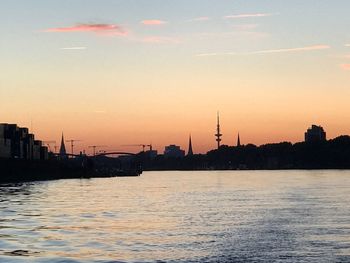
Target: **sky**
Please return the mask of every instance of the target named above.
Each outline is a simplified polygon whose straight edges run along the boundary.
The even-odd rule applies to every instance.
[[[257,145],[283,141],[299,142],[303,140],[304,132],[312,123],[325,127],[328,138],[350,133],[350,30],[350,1],[344,0],[102,0],[1,0],[0,17],[0,122],[15,123],[32,129],[38,139],[59,141],[63,131],[66,139],[78,139],[76,150],[92,151],[89,145],[109,145],[105,150],[126,150],[136,152],[141,149],[122,145],[151,143],[161,153],[165,145],[176,144],[187,150],[188,138],[191,133],[194,151],[203,153],[215,147],[216,112],[220,112],[223,144],[234,145],[239,131],[242,144],[252,143]]]

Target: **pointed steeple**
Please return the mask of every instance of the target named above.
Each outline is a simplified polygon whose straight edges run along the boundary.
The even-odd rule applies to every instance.
[[[187,156],[192,156],[193,154],[193,150],[192,145],[191,134],[189,137],[189,143],[188,152]]]
[[[237,147],[240,147],[241,146],[240,137],[239,133],[238,132],[237,143]]]
[[[61,144],[60,147],[60,152],[59,150],[60,157],[66,157],[66,150],[64,142],[64,136],[62,132]]]

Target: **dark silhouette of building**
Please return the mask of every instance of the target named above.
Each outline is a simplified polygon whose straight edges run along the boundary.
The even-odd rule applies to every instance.
[[[192,156],[193,154],[193,150],[192,145],[191,134],[189,137],[189,143],[188,152],[187,156]]]
[[[323,127],[315,125],[312,125],[305,133],[305,142],[313,142],[322,141],[326,141],[326,133],[323,128]]]
[[[31,160],[43,160],[48,158],[48,148],[45,146],[43,146],[41,141],[35,140],[34,134],[30,134],[28,128],[19,127],[15,124],[2,123],[0,126],[0,157],[5,158],[9,158]]]
[[[217,128],[215,136],[216,138],[217,145],[217,149],[221,148],[220,147],[220,144],[222,140],[222,138],[221,140],[222,134],[220,132],[220,124],[219,115],[219,111],[217,114]]]
[[[238,132],[237,143],[237,147],[241,147],[240,136]]]
[[[59,153],[60,158],[67,158],[66,148],[65,145],[64,140],[64,136],[62,132],[62,134],[61,143]]]
[[[180,158],[185,156],[185,151],[183,150],[181,150],[180,146],[172,145],[168,145],[170,146],[166,146],[164,152],[164,157]]]
[[[154,150],[152,149],[144,152],[145,156],[146,156],[151,159],[152,159],[156,158],[158,154],[157,150]]]
[[[10,158],[11,156],[11,140],[6,138],[5,136],[6,130],[6,124],[0,124],[0,158]]]

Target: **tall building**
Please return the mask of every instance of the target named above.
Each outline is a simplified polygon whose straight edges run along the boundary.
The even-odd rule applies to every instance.
[[[217,127],[215,136],[216,138],[217,145],[217,149],[221,148],[220,147],[220,146],[222,139],[221,140],[222,134],[220,132],[220,124],[219,115],[219,111],[217,114]]]
[[[180,146],[174,145],[170,145],[165,147],[164,154],[165,157],[180,158],[185,156],[185,151],[183,150],[181,150]]]
[[[240,137],[239,133],[238,132],[237,143],[237,147],[240,147],[241,146]]]
[[[326,133],[323,128],[323,127],[315,125],[312,125],[305,133],[305,142],[313,142],[322,141],[326,141]]]
[[[47,147],[42,145],[42,141],[35,140],[34,134],[30,134],[28,128],[19,127],[15,124],[2,123],[0,126],[0,157],[5,158],[10,158],[31,160],[35,159],[39,160],[40,159],[44,160],[47,159]]]
[[[192,156],[193,154],[193,150],[192,145],[191,134],[189,137],[189,144],[187,156]]]
[[[61,158],[66,158],[67,156],[66,149],[64,141],[64,136],[62,132],[61,144],[60,147],[59,154]]]
[[[7,124],[0,124],[0,158],[10,158],[11,156],[11,140],[10,140],[5,137],[6,125]]]

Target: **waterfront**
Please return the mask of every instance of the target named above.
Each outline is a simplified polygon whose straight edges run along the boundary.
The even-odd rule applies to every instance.
[[[350,171],[239,171],[177,172],[146,172],[139,178],[107,178],[76,180],[77,179],[27,183],[0,187],[0,262],[153,262],[158,260],[168,262],[304,262],[350,262]]]

